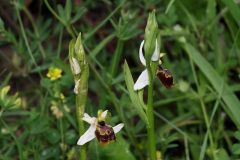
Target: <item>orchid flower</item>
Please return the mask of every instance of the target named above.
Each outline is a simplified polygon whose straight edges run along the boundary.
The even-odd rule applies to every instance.
[[[134,91],[139,90],[143,88],[149,84],[149,80],[147,68],[140,74],[140,75],[134,85]],[[151,61],[158,61],[159,59],[160,54],[160,50],[159,45],[157,40],[156,38],[155,45],[155,49],[153,55],[152,53]],[[144,41],[144,39],[141,43],[139,50],[139,57],[142,64],[146,67],[146,61],[143,54]]]
[[[100,143],[108,143],[116,139],[115,134],[119,132],[124,126],[123,122],[119,124],[113,127],[112,127],[109,125],[105,124],[105,120],[107,115],[108,110],[103,111],[105,112],[101,112],[99,113],[97,118],[95,117],[91,117],[86,113],[84,113],[84,117],[81,119],[83,120],[90,124],[90,126],[86,132],[80,137],[77,143],[79,145],[83,145],[88,142],[92,140],[96,137]]]

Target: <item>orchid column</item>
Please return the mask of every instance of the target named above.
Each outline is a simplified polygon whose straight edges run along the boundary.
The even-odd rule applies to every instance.
[[[81,32],[75,41],[75,39],[74,39],[70,42],[69,47],[69,59],[71,67],[72,72],[74,77],[75,85],[74,92],[76,95],[76,103],[77,119],[79,127],[79,134],[81,135],[85,132],[82,118],[84,114],[86,101],[87,100],[88,86],[89,69],[86,57],[82,43],[81,36]],[[80,159],[82,160],[86,160],[86,147],[82,145],[80,152]]]

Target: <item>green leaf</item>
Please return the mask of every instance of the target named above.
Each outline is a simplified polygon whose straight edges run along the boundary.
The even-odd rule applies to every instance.
[[[66,17],[67,22],[69,22],[71,17],[72,8],[72,4],[71,0],[67,0],[66,3],[65,9]]]
[[[175,1],[176,0],[171,0],[168,4],[166,10],[165,9],[165,14],[167,14],[171,7]]]
[[[186,51],[200,69],[210,82],[220,96],[227,105],[227,108],[226,112],[230,115],[229,116],[233,121],[238,128],[240,128],[240,107],[239,109],[240,103],[238,99],[230,88],[224,81],[221,77],[211,65],[192,45],[185,43],[185,45],[184,47]],[[223,88],[221,87],[222,85],[223,87]]]
[[[234,137],[240,141],[240,131],[236,131],[234,134]]]
[[[74,23],[80,19],[87,11],[88,10],[84,7],[80,7],[80,9],[78,6],[77,11],[75,11],[75,15],[71,18],[71,24]]]
[[[46,131],[46,135],[48,135],[44,137],[48,140],[46,141],[48,141],[52,144],[54,144],[58,142],[59,142],[60,138],[60,134],[58,130],[54,129],[50,129]]]
[[[47,148],[42,151],[40,160],[44,160],[55,159],[59,159],[60,157],[60,151],[58,147],[45,147]]]
[[[213,20],[213,19],[216,15],[216,1],[214,0],[208,0],[208,2],[206,10],[207,17],[209,22],[212,20]]]
[[[236,3],[232,0],[222,0],[222,1],[228,8],[230,12],[239,26],[240,23],[240,9]]]
[[[102,49],[115,37],[115,33],[113,33],[111,34],[104,39],[102,40],[101,41],[90,53],[90,56],[94,58],[95,58]]]
[[[66,15],[64,10],[62,6],[63,5],[57,5],[58,12],[60,16],[62,19],[62,21],[63,19],[66,26]]]
[[[222,148],[218,150],[216,154],[216,159],[219,160],[231,160],[229,156],[226,151]]]
[[[4,23],[1,17],[0,18],[0,32],[3,32],[5,30],[4,25]]]
[[[69,144],[75,145],[76,143],[76,139],[78,139],[78,138],[75,131],[74,130],[70,130],[66,132],[65,135],[65,141],[68,145]]]
[[[233,154],[238,155],[240,155],[240,144],[235,144],[232,146],[232,150]]]
[[[126,61],[125,60],[124,67],[124,74],[125,80],[131,101],[132,101],[133,105],[137,111],[142,120],[147,124],[148,124],[148,121],[146,115],[144,111],[144,107],[141,102],[138,96],[137,92],[135,92],[133,88],[134,84],[134,82],[128,65]]]
[[[42,78],[40,82],[41,86],[47,89],[48,87],[49,89],[52,84],[50,79],[46,78]]]
[[[49,124],[48,120],[49,120],[46,116],[42,117],[38,114],[29,122],[30,128],[30,133],[33,134],[38,134],[46,132],[48,130]]]

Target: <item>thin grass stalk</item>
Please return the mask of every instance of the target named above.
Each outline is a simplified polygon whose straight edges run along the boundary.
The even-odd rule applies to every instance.
[[[118,39],[117,43],[117,47],[114,53],[113,58],[113,59],[110,70],[111,77],[115,78],[114,77],[117,71],[118,66],[120,59],[123,49],[124,45],[124,41],[120,39]]]
[[[216,159],[214,152],[214,143],[212,133],[210,128],[210,124],[208,116],[205,105],[204,104],[202,97],[200,96],[199,89],[199,83],[197,78],[197,74],[194,67],[193,62],[191,57],[189,57],[191,67],[193,74],[194,79],[197,86],[198,96],[199,94],[199,99],[200,103],[204,118],[205,123],[207,128],[209,132],[209,137],[210,145],[211,155],[214,160]]]

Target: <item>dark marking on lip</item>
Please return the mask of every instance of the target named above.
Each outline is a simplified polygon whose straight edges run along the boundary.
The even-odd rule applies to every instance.
[[[99,143],[104,144],[110,144],[108,143],[112,142],[116,141],[116,137],[113,129],[110,125],[105,124],[105,122],[104,121],[100,121],[100,123],[99,121],[95,132],[96,137],[99,142]]]
[[[159,79],[163,85],[167,88],[171,88],[172,87],[174,83],[173,82],[173,77],[170,71],[167,69],[161,68],[163,67],[159,65],[158,67],[157,74],[156,74]]]

